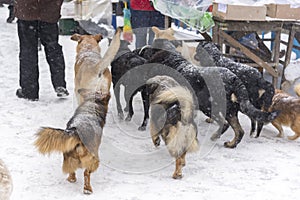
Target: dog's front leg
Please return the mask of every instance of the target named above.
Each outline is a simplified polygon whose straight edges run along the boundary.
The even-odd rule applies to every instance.
[[[225,147],[230,148],[235,148],[240,142],[241,141],[244,134],[244,132],[238,120],[237,113],[236,114],[229,118],[227,118],[227,120],[231,127],[233,128],[235,135],[234,139],[232,141],[226,142],[224,144]]]
[[[92,194],[93,192],[92,188],[90,184],[90,176],[91,172],[90,171],[86,169],[84,172],[84,194]]]

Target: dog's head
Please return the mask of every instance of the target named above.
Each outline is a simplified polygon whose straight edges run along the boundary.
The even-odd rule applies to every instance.
[[[171,28],[166,29],[164,30],[160,30],[158,27],[154,26],[151,28],[155,35],[155,39],[163,39],[172,40],[176,40],[175,36],[174,35],[175,31]]]
[[[105,94],[100,92],[88,89],[82,88],[80,89],[78,89],[78,93],[83,97],[84,101],[86,101],[90,100],[95,101],[95,103],[106,105],[108,105],[108,103],[110,99],[110,93],[105,93]]]
[[[78,42],[77,49],[77,53],[81,52],[82,51],[93,50],[97,50],[95,51],[100,52],[100,48],[98,44],[103,38],[101,34],[91,35],[87,35],[73,34],[70,39]]]

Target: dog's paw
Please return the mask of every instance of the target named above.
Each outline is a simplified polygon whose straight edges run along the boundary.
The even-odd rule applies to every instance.
[[[213,123],[213,119],[211,118],[207,118],[206,117],[205,122],[209,123]]]
[[[77,180],[75,174],[70,174],[68,178],[67,177],[67,181],[69,181],[71,183],[75,183]]]
[[[182,173],[175,172],[172,177],[174,179],[181,179],[183,177]]]
[[[133,116],[127,115],[126,119],[124,120],[127,121],[131,121],[132,117]]]
[[[123,111],[122,113],[118,113],[118,117],[122,120],[124,120],[125,117],[124,116]]]
[[[213,141],[215,141],[220,138],[220,135],[215,133],[215,134],[212,135],[210,139]]]
[[[250,132],[250,137],[253,138],[257,138],[258,137],[256,133],[254,132]]]
[[[94,193],[93,192],[91,187],[84,187],[83,193],[86,194],[90,195],[90,194]]]
[[[153,142],[155,146],[156,147],[160,146],[160,142],[161,140],[158,136],[155,140],[154,142],[153,140]]]
[[[235,148],[236,146],[236,144],[231,144],[231,142],[229,141],[227,142],[225,142],[224,145],[226,148]]]
[[[146,129],[146,127],[145,126],[141,126],[137,129],[140,131],[145,131]]]
[[[283,138],[283,134],[281,133],[280,133],[276,135],[276,137]]]

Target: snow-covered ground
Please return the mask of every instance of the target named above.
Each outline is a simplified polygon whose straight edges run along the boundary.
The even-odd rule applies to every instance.
[[[158,199],[166,200],[199,199],[215,200],[220,199],[264,199],[268,200],[299,199],[300,191],[300,140],[288,141],[286,135],[293,135],[292,131],[287,128],[285,138],[276,138],[277,131],[270,125],[265,126],[260,137],[255,139],[249,137],[250,127],[250,121],[245,115],[240,115],[241,123],[246,133],[238,147],[234,149],[223,148],[223,142],[233,138],[233,132],[231,128],[214,144],[208,139],[211,133],[216,129],[215,125],[203,122],[205,118],[199,111],[197,119],[201,147],[199,152],[187,155],[187,163],[183,170],[184,177],[180,180],[175,180],[171,178],[175,165],[162,144],[158,149],[153,147],[149,134],[149,130],[142,132],[136,130],[142,119],[142,110],[141,101],[138,95],[134,100],[136,114],[131,122],[120,121],[116,115],[115,98],[110,99],[109,111],[100,150],[101,164],[97,171],[91,175],[91,181],[94,191],[93,195],[87,196],[82,193],[83,187],[83,170],[78,170],[76,183],[70,183],[66,181],[67,175],[62,173],[62,154],[54,154],[47,156],[41,156],[33,146],[34,135],[40,126],[47,126],[64,128],[66,123],[72,115],[75,108],[73,93],[73,68],[75,57],[75,42],[70,40],[70,36],[61,36],[60,41],[63,46],[66,63],[66,78],[71,96],[65,99],[58,99],[51,86],[49,70],[43,51],[39,53],[40,63],[40,101],[32,102],[17,98],[14,93],[18,87],[18,40],[16,30],[16,23],[10,24],[5,23],[8,12],[7,8],[0,8],[0,90],[0,157],[6,164],[12,176],[13,184],[12,200],[27,200],[58,199],[62,200],[103,199],[119,200]],[[105,47],[105,39],[100,45]]]

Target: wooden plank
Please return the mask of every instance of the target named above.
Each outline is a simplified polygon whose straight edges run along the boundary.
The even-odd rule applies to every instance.
[[[286,52],[285,59],[283,67],[282,75],[281,84],[285,81],[286,81],[286,79],[284,75],[285,70],[287,66],[290,62],[291,55],[293,46],[293,41],[296,31],[293,25],[292,27],[289,34],[287,47]]]
[[[220,37],[221,37],[233,46],[241,51],[247,56],[251,59],[256,63],[268,71],[272,76],[277,78],[278,77],[278,73],[269,65],[266,63],[261,59],[245,47],[238,42],[239,41],[234,40],[231,36],[227,34],[223,31],[219,31]]]

